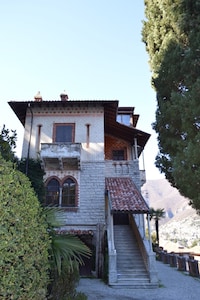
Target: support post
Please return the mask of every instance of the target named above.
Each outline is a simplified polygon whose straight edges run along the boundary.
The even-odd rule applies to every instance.
[[[96,231],[96,273],[98,278],[102,278],[103,277],[104,267],[104,235],[105,229],[104,224],[97,224]]]
[[[148,226],[149,240],[149,244],[150,250],[152,253],[152,242],[151,237],[150,222],[150,216],[151,215],[147,214],[147,220]]]
[[[138,155],[137,142],[137,138],[134,138],[134,142],[135,152],[135,159],[138,159]]]

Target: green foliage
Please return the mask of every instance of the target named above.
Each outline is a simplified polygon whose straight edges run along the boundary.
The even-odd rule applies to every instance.
[[[86,256],[87,258],[90,254],[89,250],[84,243],[82,243],[80,239],[77,237],[69,234],[67,235],[55,235],[52,240],[52,243],[53,257],[55,261],[55,265],[57,266],[58,274],[60,274],[63,260],[67,263],[68,267],[72,269],[72,271],[74,266],[73,262],[75,261],[80,264],[83,264],[82,256]]]
[[[16,145],[17,135],[15,130],[11,130],[11,132],[8,128],[7,130],[4,124],[3,127],[0,133],[0,153],[3,158],[7,161],[14,161],[15,159],[14,150],[16,147]]]
[[[27,160],[28,159],[24,158],[20,160],[19,160],[17,164],[17,169],[27,175],[27,176],[31,182],[32,186],[33,187],[38,198],[41,204],[43,204],[44,200],[45,191],[43,177],[45,173],[41,166],[41,163],[39,159],[33,159],[31,158]]]
[[[51,299],[54,300],[58,300],[75,299],[76,292],[75,287],[79,279],[79,273],[78,266],[75,262],[74,265],[73,270],[69,267],[67,263],[66,262],[62,264],[62,269],[60,274],[58,275],[56,271],[53,275],[52,273],[53,281],[53,282],[51,290]]]
[[[62,225],[65,225],[65,212],[61,208],[53,207],[46,207],[44,210],[44,215],[45,213],[49,229],[49,232],[52,238],[51,239],[52,243],[51,244],[51,254],[52,258],[53,266],[57,271],[60,276],[62,268],[62,264],[66,264],[69,269],[73,270],[74,266],[74,262],[79,264],[83,264],[82,256],[87,257],[91,257],[91,252],[89,248],[76,236],[69,234],[59,234],[59,227],[62,227]]]
[[[152,244],[156,244],[157,240],[156,234],[154,231],[151,235]]]
[[[164,209],[158,209],[150,208],[150,220],[152,220],[152,218],[155,222],[156,236],[156,240],[153,242],[156,243],[159,245],[159,221],[160,219],[165,217],[165,213]]]
[[[81,299],[83,300],[85,299],[84,295],[77,293],[75,289],[77,282],[79,278],[79,265],[84,263],[82,257],[90,257],[91,253],[90,249],[77,237],[69,234],[60,234],[60,228],[65,225],[65,212],[61,208],[53,207],[44,207],[44,213],[46,220],[48,224],[49,232],[51,236],[51,252],[50,250],[51,258],[51,283],[49,286],[49,293],[53,300]]]
[[[5,300],[25,300],[29,299],[36,300],[40,300],[45,299],[47,285],[49,278],[48,272],[49,266],[49,256],[50,240],[47,231],[47,224],[38,201],[27,177],[23,174],[13,168],[12,164],[0,158],[0,183],[1,187],[0,192],[0,264],[0,299]]]
[[[192,248],[196,246],[198,246],[199,240],[193,240],[192,244],[191,244],[190,248]]]
[[[159,220],[165,217],[165,213],[164,209],[158,208],[159,209],[150,208],[150,220],[152,219],[160,221]]]
[[[153,0],[151,1],[145,1],[146,10],[145,11],[147,19],[144,23],[143,30],[143,40],[146,44],[146,48],[149,54],[152,73],[152,83],[157,93],[157,101],[156,122],[152,125],[158,135],[159,152],[156,158],[156,165],[174,187],[178,188],[181,194],[190,199],[190,204],[200,212],[200,196],[199,192],[200,182],[200,158],[199,154],[200,138],[200,107],[199,103],[200,91],[200,33],[199,29],[200,19],[200,8],[199,1],[177,0]]]

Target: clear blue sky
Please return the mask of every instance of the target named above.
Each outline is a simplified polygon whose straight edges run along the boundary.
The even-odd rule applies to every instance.
[[[0,97],[1,102],[0,119],[0,129],[4,123],[8,129],[17,129],[18,140],[17,147],[17,153],[20,157],[24,129],[6,102],[11,100],[22,101],[33,100],[35,94],[40,91],[44,100],[58,100],[61,92],[66,90],[71,100],[99,99],[106,100],[119,100],[119,106],[135,106],[135,113],[140,114],[138,128],[152,135],[146,147],[145,154],[145,165],[147,173],[147,179],[154,179],[162,177],[154,166],[155,157],[158,150],[156,136],[150,125],[155,120],[156,100],[155,94],[151,86],[151,75],[148,63],[148,55],[141,40],[142,20],[144,20],[144,5],[142,0],[16,0],[1,1],[0,18],[1,37],[0,58]]]

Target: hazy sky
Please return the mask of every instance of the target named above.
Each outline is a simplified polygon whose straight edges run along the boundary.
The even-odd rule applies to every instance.
[[[148,55],[142,42],[141,31],[144,18],[144,5],[142,0],[19,0],[15,1],[11,0],[4,1],[0,0],[0,20],[1,36],[0,59],[0,97],[1,102],[0,119],[0,129],[4,123],[8,129],[17,129],[18,140],[17,147],[17,153],[20,157],[23,137],[23,127],[7,103],[9,100],[22,101],[33,100],[36,93],[40,90],[43,100],[58,100],[61,92],[66,91],[70,100],[113,100],[118,99],[120,106],[135,106],[135,113],[140,114],[138,128],[152,135],[145,149],[145,166],[147,173],[147,179],[154,179],[162,177],[154,166],[155,157],[158,151],[156,136],[150,124],[155,121],[156,99],[155,94],[151,86],[151,75],[148,63]]]

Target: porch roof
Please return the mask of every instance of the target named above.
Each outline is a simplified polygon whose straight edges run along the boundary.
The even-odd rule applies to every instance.
[[[108,192],[110,196],[111,204],[111,210],[113,213],[120,212],[128,212],[144,214],[149,212],[149,208],[147,204],[141,194],[136,187],[134,183],[131,178],[125,177],[108,177],[110,178],[106,178],[106,189]]]

